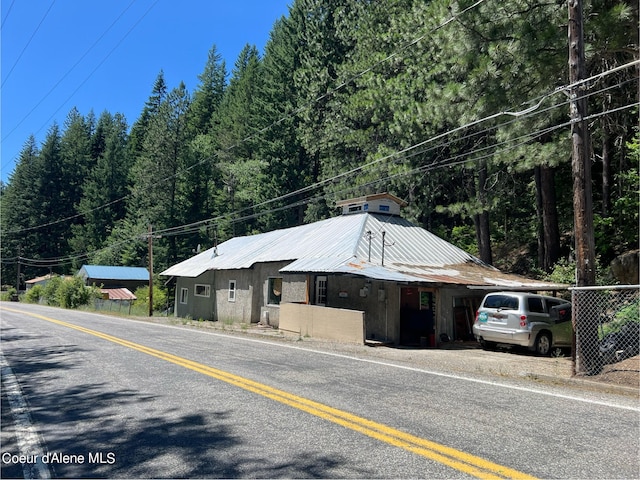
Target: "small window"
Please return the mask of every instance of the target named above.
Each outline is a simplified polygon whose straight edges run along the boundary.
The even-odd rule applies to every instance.
[[[268,304],[273,305],[279,305],[281,300],[282,292],[282,277],[273,277],[268,279]]]
[[[180,303],[183,304],[187,304],[188,298],[188,288],[181,288],[180,297]]]
[[[235,302],[236,298],[236,281],[234,280],[230,280],[229,282],[228,297],[228,301],[231,302]]]
[[[194,294],[195,296],[206,297],[210,297],[210,285],[198,284],[195,285]]]

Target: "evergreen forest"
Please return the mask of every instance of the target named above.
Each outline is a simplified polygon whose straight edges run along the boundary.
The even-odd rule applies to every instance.
[[[161,68],[136,120],[115,112],[69,112],[63,125],[51,124],[42,143],[27,137],[10,180],[0,186],[2,283],[11,284],[48,273],[70,274],[84,264],[149,266],[149,234],[152,230],[155,273],[229,238],[299,225],[336,215],[335,201],[386,191],[408,201],[403,216],[504,271],[545,278],[574,264],[570,100],[568,65],[567,2],[555,0],[459,0],[293,0],[288,15],[275,22],[263,52],[247,44],[232,66],[224,63],[213,42],[194,85],[167,85]],[[584,22],[587,79],[576,90],[588,100],[596,257],[603,276],[615,256],[638,248],[639,132],[638,0],[591,0],[585,3]]]

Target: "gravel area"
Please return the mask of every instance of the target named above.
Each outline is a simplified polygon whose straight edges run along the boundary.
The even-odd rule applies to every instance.
[[[605,366],[600,375],[582,377],[573,375],[573,366],[569,353],[564,357],[539,357],[528,352],[516,349],[508,349],[493,351],[485,351],[475,342],[452,342],[444,344],[438,348],[414,348],[383,345],[374,346],[350,344],[293,335],[268,327],[253,325],[226,324],[218,322],[200,322],[172,317],[143,317],[136,320],[214,331],[237,335],[244,335],[267,340],[285,342],[302,347],[352,356],[363,359],[385,362],[447,374],[467,375],[489,379],[510,379],[549,384],[561,384],[577,387],[618,393],[640,397],[640,357],[636,357],[614,364]]]

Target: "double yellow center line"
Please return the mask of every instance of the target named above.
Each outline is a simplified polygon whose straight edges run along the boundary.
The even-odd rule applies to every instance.
[[[269,386],[255,381],[168,353],[77,325],[36,314],[24,312],[3,307],[3,309],[28,315],[91,335],[155,357],[263,396],[386,443],[406,450],[475,477],[490,479],[502,479],[506,478],[529,479],[536,478],[522,472],[500,465],[450,447],[439,444],[393,428]]]

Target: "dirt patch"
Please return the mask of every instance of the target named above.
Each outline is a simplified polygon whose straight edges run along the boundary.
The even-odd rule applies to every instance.
[[[605,365],[601,373],[590,378],[595,380],[617,385],[638,388],[640,388],[640,356],[636,356],[613,364]]]

